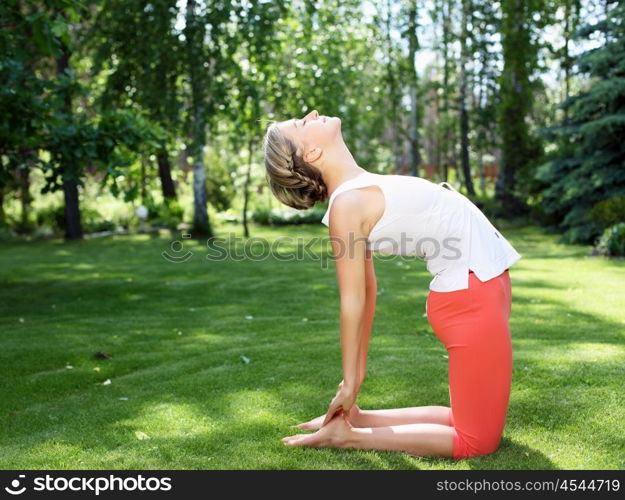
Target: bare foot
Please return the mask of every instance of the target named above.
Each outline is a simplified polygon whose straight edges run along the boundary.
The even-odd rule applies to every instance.
[[[292,436],[288,436],[280,439],[285,445],[294,446],[329,447],[341,448],[346,446],[349,437],[351,433],[352,425],[346,419],[343,413],[341,412],[336,415],[323,427],[316,432],[311,434],[300,434]]]
[[[323,422],[325,418],[326,414],[325,414],[306,422],[305,422],[291,426],[302,429],[309,430],[316,430],[320,429]],[[352,426],[358,427],[358,417],[360,412],[360,408],[355,404],[350,408],[349,415],[349,420]]]

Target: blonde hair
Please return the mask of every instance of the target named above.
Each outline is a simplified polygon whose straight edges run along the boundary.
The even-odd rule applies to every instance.
[[[316,167],[306,162],[301,155],[297,153],[297,145],[281,132],[276,122],[272,122],[267,129],[263,145],[266,174],[266,179],[273,194],[282,203],[295,209],[304,209],[312,207],[318,201],[324,201],[328,198],[327,188],[322,178],[321,171]]]

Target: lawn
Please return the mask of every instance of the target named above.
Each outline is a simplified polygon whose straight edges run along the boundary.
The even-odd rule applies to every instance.
[[[495,454],[458,461],[379,451],[296,448],[284,446],[279,438],[302,431],[288,426],[323,414],[341,378],[338,298],[333,262],[304,256],[288,259],[260,255],[263,245],[250,246],[256,258],[209,259],[206,241],[184,240],[167,234],[103,237],[68,244],[59,240],[25,243],[3,243],[0,247],[0,303],[2,390],[0,401],[0,469],[591,469],[625,469],[625,261],[589,256],[589,247],[562,245],[533,226],[502,231],[524,258],[511,267],[513,298],[511,325],[514,354],[513,384],[507,423],[499,450]],[[364,409],[448,404],[446,351],[423,316],[430,277],[420,259],[376,257],[378,284],[377,309],[371,341],[367,376],[357,400]],[[283,253],[303,246],[308,238],[320,238],[312,248],[327,248],[327,228],[320,225],[271,228],[253,227],[253,235],[272,241],[287,235],[278,248]],[[160,254],[183,255],[188,249],[192,253],[185,262],[174,263]],[[233,226],[222,226],[219,235],[240,231]],[[170,246],[178,238],[185,246],[177,253]],[[111,354],[110,360],[93,357],[98,350]]]

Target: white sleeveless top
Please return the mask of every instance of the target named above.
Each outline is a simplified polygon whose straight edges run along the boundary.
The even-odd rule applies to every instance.
[[[338,194],[350,189],[376,185],[382,190],[385,200],[385,209],[383,215],[372,229],[367,241],[367,249],[385,254],[396,255],[417,255],[425,259],[427,269],[434,277],[428,286],[430,290],[443,292],[467,289],[469,268],[483,282],[497,276],[522,257],[492,224],[476,205],[446,182],[437,184],[423,178],[404,175],[379,174],[364,172],[356,177],[342,183],[334,191],[330,197],[328,207],[322,219],[324,225],[329,226],[329,216],[333,201]]]

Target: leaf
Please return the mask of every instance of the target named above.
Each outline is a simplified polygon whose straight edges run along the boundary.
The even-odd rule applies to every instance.
[[[68,28],[66,23],[64,19],[61,15],[57,15],[52,24],[51,30],[54,35],[59,38],[63,38]]]
[[[135,431],[135,435],[138,439],[142,440],[146,439],[150,439],[150,437],[146,434],[143,432],[139,431]]]

